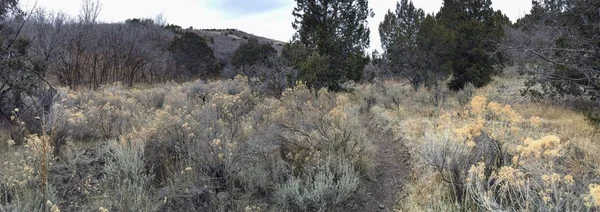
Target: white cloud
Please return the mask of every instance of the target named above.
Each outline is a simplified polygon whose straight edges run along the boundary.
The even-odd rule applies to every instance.
[[[219,9],[214,7],[216,0],[136,0],[100,0],[103,5],[100,20],[108,22],[120,22],[129,18],[152,17],[162,13],[169,23],[177,24],[185,28],[192,26],[196,28],[236,28],[260,36],[272,38],[283,41],[289,41],[294,33],[291,24],[293,20],[292,11],[295,4],[293,0],[280,0],[283,2],[275,8],[271,7],[264,9],[268,12],[257,13],[255,8],[250,8],[254,11],[240,11],[240,7],[235,10],[241,15],[235,16],[233,11],[224,11],[223,6]],[[381,49],[378,28],[387,10],[395,10],[396,0],[370,0],[370,5],[376,14],[374,18],[368,19],[371,32],[371,47],[369,51],[376,49]],[[531,6],[531,0],[493,0],[493,8],[502,10],[513,21],[527,13]],[[75,16],[79,13],[79,8],[82,0],[37,0],[39,6],[55,11],[60,10]],[[414,0],[415,6],[423,9],[427,13],[437,12],[442,5],[442,0]],[[36,0],[21,0],[22,5],[26,8],[30,8]]]

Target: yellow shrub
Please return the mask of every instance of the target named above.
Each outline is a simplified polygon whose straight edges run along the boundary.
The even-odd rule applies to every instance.
[[[472,100],[470,104],[470,108],[472,113],[476,115],[483,115],[485,111],[485,107],[487,102],[487,99],[483,96],[475,96]]]
[[[549,135],[542,138],[538,140],[534,140],[530,138],[525,139],[524,144],[517,147],[517,151],[520,151],[520,156],[524,158],[531,157],[539,158],[543,156],[546,157],[556,157],[560,156],[560,152],[562,145],[558,137],[553,135]]]
[[[593,205],[597,207],[600,207],[600,185],[596,184],[590,184],[589,187],[589,192],[592,202],[593,200]]]

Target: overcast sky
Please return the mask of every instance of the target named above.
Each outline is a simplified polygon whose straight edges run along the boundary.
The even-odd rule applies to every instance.
[[[291,14],[295,4],[295,0],[156,0],[101,0],[102,8],[100,19],[106,22],[120,22],[130,18],[151,18],[161,14],[166,18],[167,22],[179,25],[185,28],[191,26],[202,29],[207,28],[236,28],[249,33],[282,41],[289,41],[294,33],[292,26],[293,18]],[[397,0],[370,0],[369,4],[376,14],[374,18],[368,19],[371,31],[371,49],[381,49],[378,31],[378,26],[388,9],[394,10]],[[500,9],[513,21],[529,12],[531,5],[531,0],[492,0],[494,9]],[[38,7],[42,7],[52,11],[63,11],[75,17],[78,13],[82,0],[37,0]],[[442,0],[413,0],[414,4],[428,13],[437,12],[442,5]],[[23,8],[32,8],[36,0],[20,0]]]

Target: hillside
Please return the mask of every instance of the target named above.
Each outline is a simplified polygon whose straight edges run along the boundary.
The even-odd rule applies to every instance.
[[[205,39],[211,48],[213,49],[215,58],[221,63],[227,65],[231,65],[231,59],[236,50],[241,44],[245,43],[248,39],[253,38],[257,39],[261,43],[269,43],[279,52],[281,51],[285,42],[259,36],[247,33],[239,30],[233,29],[195,29],[194,32]]]

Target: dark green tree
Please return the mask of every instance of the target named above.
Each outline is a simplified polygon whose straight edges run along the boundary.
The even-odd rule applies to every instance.
[[[299,67],[299,78],[304,81],[308,85],[320,85],[324,87],[333,87],[338,85],[330,84],[331,83],[335,83],[337,82],[327,80],[336,77],[334,72],[330,66],[330,57],[326,55],[321,55],[316,52],[314,52],[303,62],[301,67]]]
[[[169,51],[172,52],[177,64],[178,75],[182,76],[183,80],[188,80],[194,77],[209,78],[218,77],[220,74],[220,68],[216,62],[212,49],[207,44],[204,39],[193,32],[186,31],[181,33],[175,37],[170,46]]]
[[[301,43],[297,41],[293,41],[289,43],[287,43],[284,45],[281,53],[281,57],[285,59],[290,65],[297,68],[301,67],[303,63],[307,60],[310,55],[310,52],[307,47],[301,44]]]
[[[420,61],[417,66],[420,71],[420,75],[425,79],[425,83],[427,86],[436,85],[453,73],[453,61],[449,58],[452,58],[456,47],[456,37],[455,33],[440,23],[431,15],[427,15],[422,22],[418,32],[416,42],[419,49],[417,53],[418,61]]]
[[[235,52],[232,59],[232,63],[235,67],[239,68],[245,66],[250,66],[258,64],[264,64],[269,62],[269,58],[276,56],[277,52],[269,43],[262,44],[255,38],[250,38],[247,42],[239,46]]]
[[[443,6],[436,17],[445,27],[453,31],[456,36],[456,47],[452,58],[448,58],[453,61],[453,79],[449,86],[454,89],[461,89],[465,84],[470,82],[479,87],[483,86],[490,82],[494,74],[498,72],[497,66],[501,61],[492,54],[498,50],[498,44],[503,37],[503,26],[510,24],[508,18],[498,11],[494,11],[491,6],[491,0],[444,0]]]
[[[330,68],[330,57],[326,55],[320,55],[318,52],[309,50],[308,48],[297,41],[285,45],[282,51],[282,56],[287,62],[291,66],[298,70],[298,78],[308,85],[313,86],[319,85],[327,87],[328,83],[335,83],[335,81],[328,81],[334,74],[334,70]],[[332,85],[333,87],[337,85]]]
[[[163,27],[174,32],[175,33],[181,33],[183,31],[182,27],[177,25],[171,24],[167,24]]]
[[[153,19],[145,18],[131,18],[133,19],[129,19],[125,20],[125,23],[128,24],[136,24],[148,27],[149,26],[155,25],[154,21]]]
[[[385,68],[395,75],[399,75],[408,80],[415,89],[426,80],[426,75],[419,67],[422,61],[419,58],[419,48],[417,44],[417,36],[419,29],[424,17],[424,13],[422,9],[415,8],[412,1],[402,0],[397,4],[395,13],[388,11],[383,20],[379,26],[379,31],[384,52],[383,56],[385,60]]]
[[[367,18],[373,16],[373,12],[368,8],[368,0],[296,0],[296,6],[293,12],[295,19],[293,26],[297,32],[293,39],[312,54],[318,54],[312,57],[304,57],[304,59],[315,58],[320,58],[319,63],[323,62],[322,58],[327,58],[329,68],[325,73],[305,74],[299,73],[303,81],[302,76],[314,76],[318,80],[311,80],[315,83],[309,85],[315,87],[328,87],[335,90],[340,88],[339,84],[345,80],[360,80],[363,69],[369,60],[365,53],[365,49],[369,46],[369,36],[370,32],[367,25]],[[300,63],[307,63],[310,61],[303,61]],[[300,72],[305,71],[298,67]]]

